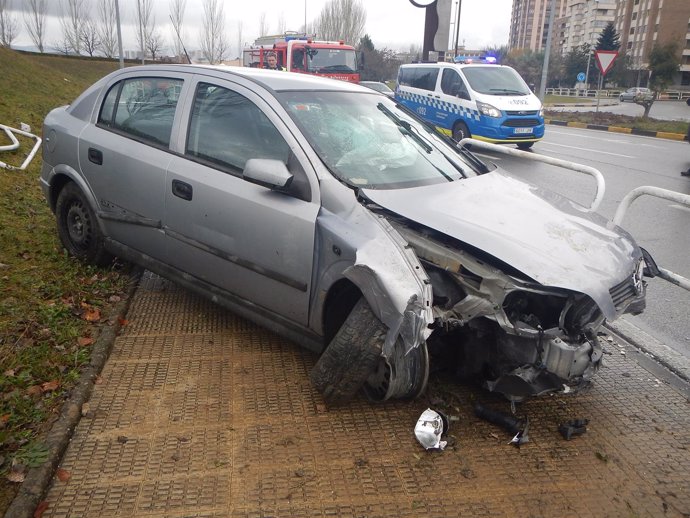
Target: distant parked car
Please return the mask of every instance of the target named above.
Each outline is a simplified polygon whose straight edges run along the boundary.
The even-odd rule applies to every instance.
[[[454,358],[460,373],[513,400],[554,391],[584,388],[600,366],[603,350],[597,335],[604,322],[644,308],[645,295],[643,252],[623,229],[565,198],[529,184],[493,165],[489,166],[393,100],[355,84],[312,76],[251,68],[159,65],[121,69],[98,81],[69,106],[53,109],[45,119],[41,186],[57,220],[58,234],[68,253],[90,264],[107,264],[113,253],[196,291],[320,354],[310,379],[327,400],[351,398],[361,387],[374,400],[417,397],[426,387],[431,357],[442,366]]]
[[[360,84],[361,85],[374,90],[390,97],[394,97],[394,91],[389,88],[386,84],[382,82],[372,81],[361,81]]]
[[[633,102],[635,97],[639,95],[647,96],[648,95],[652,95],[652,91],[648,88],[642,87],[634,87],[626,90],[619,95],[619,101],[622,102],[628,101]]]

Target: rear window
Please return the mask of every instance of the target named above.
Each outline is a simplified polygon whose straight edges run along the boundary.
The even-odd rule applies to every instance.
[[[401,85],[432,91],[434,91],[439,72],[439,68],[431,67],[400,67],[398,82]]]

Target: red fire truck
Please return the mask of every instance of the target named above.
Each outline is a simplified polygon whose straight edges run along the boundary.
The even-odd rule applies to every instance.
[[[266,57],[271,51],[276,54],[279,65],[288,71],[321,76],[357,83],[360,79],[359,71],[363,63],[360,55],[351,45],[347,45],[342,41],[319,41],[305,35],[288,33],[283,35],[261,37],[256,40],[254,44],[243,50],[243,66],[263,68],[266,61]]]

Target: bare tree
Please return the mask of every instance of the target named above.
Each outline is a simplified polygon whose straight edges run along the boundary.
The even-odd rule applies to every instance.
[[[83,20],[79,37],[83,49],[89,56],[93,57],[96,52],[101,48],[101,43],[98,26],[91,18]]]
[[[278,21],[277,34],[284,34],[286,30],[286,26],[285,15],[282,11],[279,16]]]
[[[82,0],[60,0],[61,17],[60,21],[62,29],[63,41],[69,43],[72,51],[77,55],[81,54],[82,46],[81,36],[84,23],[89,19],[89,6]]]
[[[146,50],[151,57],[155,61],[159,57],[162,50],[164,46],[164,42],[163,38],[159,32],[155,27],[146,37],[145,46]]]
[[[173,33],[172,37],[174,42],[173,47],[176,56],[181,56],[184,52],[183,44],[184,36],[183,24],[184,14],[185,13],[187,0],[170,0],[170,15],[173,27]]]
[[[0,46],[10,47],[13,40],[17,37],[19,30],[19,25],[17,19],[9,14],[12,6],[12,0],[0,0]]]
[[[71,44],[68,39],[63,38],[63,39],[55,42],[51,45],[55,51],[66,56],[70,55],[72,52],[72,48]]]
[[[228,50],[228,44],[225,35],[225,18],[222,1],[216,0],[204,0],[204,12],[200,37],[202,53],[209,63],[214,64],[222,62]]]
[[[236,36],[237,38],[237,45],[238,49],[237,53],[238,57],[243,58],[243,50],[244,46],[243,37],[243,21],[238,19],[237,24]]]
[[[152,0],[136,0],[136,10],[135,15],[137,27],[136,28],[136,36],[139,48],[142,55],[142,64],[146,56],[147,45],[147,41],[152,33],[155,31],[155,18],[152,12]]]
[[[337,40],[341,39],[353,45],[357,44],[363,35],[366,21],[366,13],[363,5],[362,0],[330,0],[323,8],[316,21],[314,28],[318,37],[328,40]]]
[[[118,41],[116,31],[116,19],[115,0],[99,0],[98,7],[98,37],[100,41],[100,47],[104,55],[109,58],[115,57],[118,53]]]
[[[28,8],[28,12],[25,12],[24,19],[25,26],[33,43],[39,50],[42,54],[44,52],[45,34],[45,25],[47,9],[47,0],[26,0]]]
[[[266,19],[266,13],[262,12],[259,18],[259,37],[266,36],[268,32],[268,25]]]

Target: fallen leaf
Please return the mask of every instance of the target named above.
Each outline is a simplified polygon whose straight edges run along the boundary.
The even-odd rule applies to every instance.
[[[13,369],[9,369],[4,372],[4,376],[9,377],[14,377],[15,375],[15,370]]]
[[[84,320],[88,321],[89,322],[95,322],[101,319],[101,317],[100,310],[96,308],[92,308],[86,310],[83,315]]]
[[[113,295],[108,299],[110,303],[111,302],[116,303],[114,302],[119,302],[121,301],[121,297],[117,295]]]
[[[27,395],[32,396],[40,395],[43,392],[40,385],[35,385],[34,386],[30,386],[26,391]]]
[[[122,317],[118,317],[118,322],[120,326],[124,326],[128,325],[128,320]]]
[[[103,378],[99,375],[97,376],[96,376],[94,380],[94,384],[99,385],[103,383]]]
[[[0,417],[0,429],[4,428],[9,420],[9,419],[11,416],[11,414],[5,414],[1,416]],[[2,464],[1,462],[0,465]]]
[[[90,406],[88,402],[84,403],[83,403],[81,407],[81,415],[84,416],[88,415],[90,408]]]
[[[321,403],[316,403],[315,406],[316,410],[318,413],[322,413],[327,412],[327,407],[325,404]]]
[[[94,343],[94,339],[91,337],[80,337],[77,342],[80,347],[84,347],[92,345]]]
[[[58,478],[61,482],[67,482],[71,477],[71,473],[68,471],[64,469],[60,468],[58,468],[56,474]]]
[[[39,504],[34,512],[33,517],[34,518],[42,518],[43,514],[48,507],[48,502],[44,500],[40,503]]]
[[[42,392],[51,392],[55,390],[59,387],[60,384],[58,380],[54,380],[47,382],[43,383],[40,387]]]

